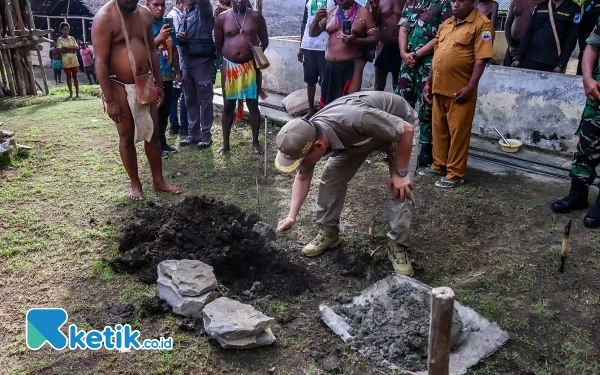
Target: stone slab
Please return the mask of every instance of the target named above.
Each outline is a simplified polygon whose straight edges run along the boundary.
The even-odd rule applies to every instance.
[[[183,259],[185,260],[165,260],[158,264],[158,271],[159,279],[170,279],[172,283],[177,289],[178,294],[182,296],[188,296],[192,297],[202,295],[216,288],[218,283],[213,272],[213,268],[205,263],[195,260]]]
[[[251,305],[241,303],[226,297],[221,297],[206,305],[203,310],[203,317],[205,330],[209,335],[213,337],[217,336],[229,340],[255,336],[270,328],[275,321],[273,318],[269,317],[257,310]]]
[[[184,296],[180,295],[170,279],[166,278],[159,278],[157,281],[157,293],[158,297],[165,300],[172,308],[174,313],[190,318],[198,319],[202,317],[202,311],[206,304],[209,303],[217,297],[218,293],[214,291],[211,291],[199,296]]]
[[[249,349],[263,346],[267,346],[273,344],[276,339],[270,328],[256,335],[252,336],[235,339],[228,339],[223,337],[219,335],[211,335],[218,341],[222,348],[227,349]]]

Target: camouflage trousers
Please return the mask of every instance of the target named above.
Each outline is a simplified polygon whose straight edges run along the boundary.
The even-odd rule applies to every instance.
[[[574,160],[571,166],[570,175],[573,178],[578,178],[584,181],[588,185],[592,185],[597,175],[596,168],[600,163],[600,109],[598,108],[600,102],[594,102],[587,100],[579,127],[575,134],[580,137],[574,155]]]
[[[403,62],[400,69],[400,76],[396,93],[401,96],[413,106],[418,111],[418,115],[420,126],[420,143],[432,143],[432,130],[431,125],[432,111],[432,107],[423,100],[423,89],[425,85],[431,68],[432,56],[426,56],[418,61],[416,65],[411,68]]]

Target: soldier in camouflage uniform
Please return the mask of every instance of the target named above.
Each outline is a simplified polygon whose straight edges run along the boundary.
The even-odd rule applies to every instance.
[[[576,134],[579,138],[570,172],[572,180],[571,188],[568,196],[551,204],[551,208],[554,212],[565,213],[575,210],[588,208],[588,189],[597,177],[596,168],[600,163],[600,61],[599,57],[600,47],[600,19],[597,20],[594,30],[586,41],[587,45],[582,60],[582,65],[584,89],[587,99],[580,124]],[[600,195],[595,204],[589,211],[584,219],[584,225],[593,228],[600,227]]]
[[[400,95],[413,106],[418,103],[418,111],[420,126],[420,141],[422,145],[418,161],[420,166],[426,166],[432,164],[431,105],[424,102],[422,93],[430,70],[436,33],[442,22],[453,15],[450,4],[450,0],[408,0],[405,6],[399,23],[400,29],[399,37],[400,51],[403,62],[401,66],[400,77],[396,94]]]

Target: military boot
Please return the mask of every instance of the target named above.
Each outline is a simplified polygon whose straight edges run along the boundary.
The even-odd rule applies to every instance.
[[[584,225],[587,227],[592,228],[596,228],[600,227],[600,195],[599,195],[594,206],[591,208],[587,214],[584,219]]]
[[[426,167],[430,166],[433,162],[432,149],[433,145],[430,143],[422,143],[421,146],[421,150],[417,160],[419,168],[420,167]]]
[[[339,233],[338,229],[334,227],[330,227],[320,225],[319,230],[317,235],[309,244],[304,247],[302,251],[305,256],[311,257],[316,256],[324,252],[325,250],[336,247],[340,244]]]
[[[414,274],[414,271],[409,260],[406,248],[392,241],[390,241],[388,245],[388,256],[393,266],[395,272],[402,275],[411,276]]]
[[[553,212],[558,213],[567,213],[574,210],[579,210],[587,208],[589,206],[588,201],[588,186],[581,179],[577,178],[573,178],[571,187],[568,195],[562,199],[554,202],[550,205]]]

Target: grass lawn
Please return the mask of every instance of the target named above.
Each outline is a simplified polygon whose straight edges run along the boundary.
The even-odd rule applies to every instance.
[[[25,344],[25,314],[31,307],[62,307],[69,312],[69,322],[88,329],[102,329],[115,307],[125,305],[139,306],[145,297],[155,295],[155,286],[142,284],[134,276],[114,273],[105,261],[118,253],[117,241],[123,221],[154,203],[171,204],[183,198],[152,191],[149,169],[142,148],[138,147],[140,170],[146,201],[134,202],[127,199],[129,185],[117,151],[118,138],[113,124],[103,112],[100,98],[89,95],[95,87],[85,88],[79,101],[64,101],[66,89],[53,90],[50,96],[0,101],[0,122],[17,133],[18,142],[35,148],[28,155],[20,154],[11,165],[0,167],[0,312],[0,373],[18,374],[324,374],[319,361],[323,352],[336,354],[342,364],[342,374],[386,374],[367,359],[358,356],[319,321],[318,304],[342,291],[358,291],[377,280],[368,277],[343,275],[343,259],[386,244],[385,189],[387,167],[375,156],[362,167],[350,186],[342,219],[344,246],[315,259],[297,258],[321,280],[321,286],[291,301],[273,301],[264,310],[278,319],[274,331],[279,341],[272,347],[239,352],[222,350],[199,330],[188,332],[179,329],[180,318],[172,314],[138,318],[130,322],[144,337],[173,336],[174,350],[161,352],[53,351],[47,345],[38,351],[28,350]],[[571,253],[565,274],[557,274],[562,227],[567,217],[551,214],[547,203],[568,191],[565,184],[541,182],[514,175],[496,176],[470,169],[468,184],[453,191],[435,190],[432,179],[416,178],[417,211],[413,223],[415,277],[433,286],[450,285],[459,299],[508,331],[511,338],[503,348],[469,374],[600,374],[600,335],[597,328],[600,317],[600,232],[582,228],[583,212],[566,215],[572,218]],[[287,213],[292,177],[274,172],[274,138],[279,128],[271,124],[268,136],[268,178],[263,178],[263,158],[252,153],[249,126],[236,125],[232,133],[232,153],[228,157],[216,154],[221,138],[219,117],[213,129],[215,144],[208,150],[184,149],[164,160],[165,179],[181,188],[185,195],[207,195],[232,203],[249,212],[259,212],[263,220],[273,225]],[[318,178],[313,179],[313,189],[300,216],[294,234],[278,240],[293,254],[314,235],[314,205]],[[372,259],[372,266],[382,275],[392,272],[384,250],[379,250]],[[300,319],[305,324],[291,331],[289,322]]]

